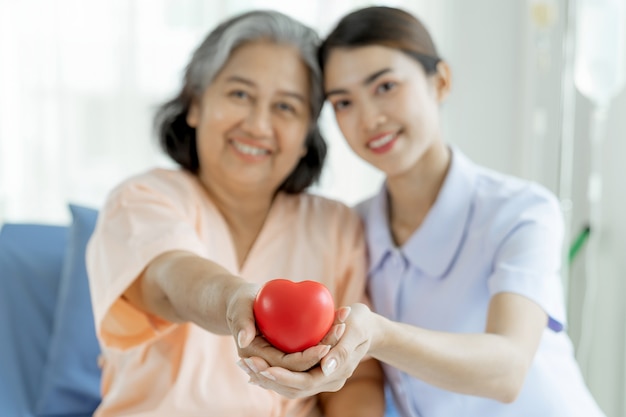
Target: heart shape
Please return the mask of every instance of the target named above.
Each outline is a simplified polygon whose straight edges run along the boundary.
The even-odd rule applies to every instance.
[[[334,320],[334,302],[330,291],[321,283],[309,280],[298,282],[285,279],[276,279],[266,282],[257,295],[254,302],[253,309],[257,326],[265,338],[275,347],[286,353],[300,352],[319,343],[330,329]]]

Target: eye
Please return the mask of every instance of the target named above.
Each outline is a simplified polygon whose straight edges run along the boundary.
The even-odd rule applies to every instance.
[[[338,100],[332,103],[332,105],[335,111],[338,111],[347,109],[351,104],[351,102],[349,100],[345,99],[340,99],[342,100]]]
[[[384,82],[377,86],[376,91],[378,93],[385,93],[391,90],[396,87],[396,83],[392,81],[386,81],[388,82]]]
[[[288,103],[284,102],[279,102],[276,104],[276,108],[282,112],[292,113],[296,113],[296,110],[294,106]]]
[[[249,94],[245,91],[243,90],[234,90],[228,93],[229,96],[237,99],[244,100],[249,98]]]

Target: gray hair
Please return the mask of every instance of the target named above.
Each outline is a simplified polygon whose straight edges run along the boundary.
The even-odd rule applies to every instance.
[[[315,119],[319,112],[323,103],[323,95],[321,79],[321,72],[317,58],[317,48],[320,42],[318,35],[310,28],[279,12],[273,11],[253,11],[238,16],[219,25],[200,45],[195,52],[186,70],[185,82],[196,97],[200,96],[226,63],[235,49],[245,43],[265,39],[276,43],[294,45],[300,53],[302,60],[306,63],[309,73],[311,98],[310,103],[311,116]]]
[[[288,16],[276,11],[262,10],[248,12],[232,18],[218,25],[196,49],[185,71],[184,84],[179,94],[173,99],[163,104],[156,113],[154,123],[161,147],[171,158],[184,168],[193,173],[198,173],[199,163],[197,152],[195,130],[186,124],[186,116],[193,100],[199,98],[226,63],[236,48],[248,42],[266,40],[279,44],[293,45],[298,51],[308,70],[310,91],[309,98],[309,108],[311,116],[311,125],[306,139],[307,153],[280,189],[290,193],[301,192],[319,178],[326,153],[326,144],[316,123],[324,101],[321,73],[317,57],[317,49],[321,40],[314,30]]]

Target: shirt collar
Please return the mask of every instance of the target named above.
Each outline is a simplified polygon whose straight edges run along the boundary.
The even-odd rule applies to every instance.
[[[477,171],[475,165],[458,150],[452,146],[450,168],[435,203],[427,215],[419,229],[414,233],[400,250],[409,262],[427,275],[435,278],[444,276],[452,263],[464,238],[471,213]],[[372,200],[366,214],[367,228],[370,256],[370,272],[377,269],[386,256],[395,246],[389,229],[388,218],[387,189],[385,185]]]

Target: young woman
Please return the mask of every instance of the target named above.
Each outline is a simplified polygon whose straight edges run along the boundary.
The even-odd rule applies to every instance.
[[[320,73],[316,57],[317,37],[311,29],[277,12],[249,12],[219,25],[196,50],[186,70],[185,83],[178,96],[161,108],[156,118],[161,144],[169,156],[181,166],[180,170],[155,169],[127,180],[111,193],[100,215],[97,227],[88,248],[88,265],[97,333],[103,349],[102,402],[94,416],[313,416],[323,412],[325,416],[381,416],[383,412],[383,378],[376,361],[367,361],[355,374],[356,385],[349,381],[341,392],[320,396],[320,408],[313,397],[286,398],[248,383],[248,378],[238,367],[249,369],[239,358],[238,350],[252,343],[256,332],[251,305],[260,285],[273,277],[321,281],[330,289],[337,303],[348,304],[360,301],[365,285],[365,248],[359,216],[344,205],[302,192],[319,176],[327,149],[315,123],[323,101]],[[292,369],[293,358],[316,363],[331,347],[323,343],[302,353],[281,356],[280,365]],[[369,399],[355,403],[354,396]],[[341,385],[330,386],[335,392]]]
[[[440,107],[451,88],[451,68],[441,59],[428,31],[416,17],[395,8],[369,7],[345,16],[322,44],[319,55],[324,75],[325,94],[333,107],[338,125],[353,151],[386,174],[386,181],[377,196],[360,205],[369,249],[369,291],[373,312],[363,304],[353,304],[343,337],[321,362],[337,364],[333,373],[293,373],[258,361],[257,383],[280,392],[314,391],[324,380],[346,378],[365,352],[385,363],[386,378],[403,417],[480,416],[515,416],[586,417],[603,415],[587,389],[576,364],[571,343],[565,331],[565,312],[559,273],[563,224],[557,199],[543,187],[478,166],[444,140],[440,124]]]

